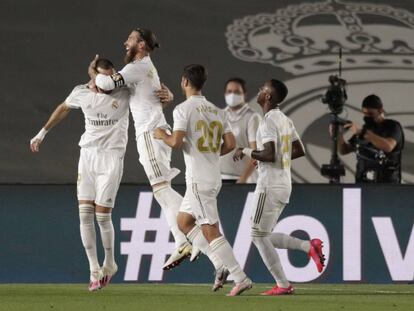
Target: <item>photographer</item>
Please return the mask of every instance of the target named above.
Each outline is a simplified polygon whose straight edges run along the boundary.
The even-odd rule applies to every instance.
[[[383,105],[381,99],[375,95],[369,95],[362,101],[362,112],[364,115],[364,126],[350,121],[345,124],[338,135],[338,150],[340,154],[347,154],[351,152],[356,152],[357,157],[356,178],[356,183],[401,183],[401,156],[404,143],[404,136],[402,128],[399,122],[389,119],[385,119]],[[343,131],[349,129],[354,134],[349,141],[345,141],[343,135]],[[330,131],[332,136],[332,127],[330,127]]]

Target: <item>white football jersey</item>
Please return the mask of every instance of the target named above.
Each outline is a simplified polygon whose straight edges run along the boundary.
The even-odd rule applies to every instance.
[[[130,90],[130,107],[134,122],[137,137],[144,132],[153,130],[158,127],[163,127],[167,125],[162,109],[162,105],[159,99],[155,94],[155,91],[161,88],[160,80],[156,69],[148,55],[140,60],[136,60],[126,65],[119,73],[123,76],[124,82]]]
[[[69,108],[82,109],[85,119],[85,131],[80,140],[79,145],[81,148],[94,147],[105,150],[118,150],[125,153],[127,142],[127,133],[129,118],[129,91],[125,88],[117,89],[109,94],[99,93],[92,92],[86,85],[78,85],[71,93],[64,102]]]
[[[276,158],[275,162],[258,162],[258,171],[259,175],[257,185],[261,187],[272,188],[272,190],[277,192],[281,202],[288,204],[292,188],[291,181],[291,160],[292,142],[298,140],[299,137],[292,121],[282,112],[278,109],[273,109],[266,113],[266,114],[260,123],[257,134],[257,144],[258,150],[263,150],[265,143],[273,141],[275,145]]]
[[[213,104],[206,100],[205,96],[190,96],[187,100],[180,104],[175,108],[173,113],[174,119],[174,131],[185,131],[186,133],[183,149],[186,168],[186,179],[188,183],[194,182],[195,183],[221,184],[220,167],[219,163],[222,140],[222,136],[226,133],[231,132],[225,113]]]
[[[245,104],[243,107],[235,111],[227,107],[225,110],[232,131],[236,139],[236,144],[237,148],[241,148],[250,147],[249,142],[256,142],[256,136],[258,127],[261,119],[260,115],[251,109],[249,105]],[[225,155],[220,158],[220,162],[222,177],[224,179],[238,179],[243,173],[250,159],[245,156],[242,160],[234,162],[233,157],[233,152]],[[257,179],[257,173],[255,170],[250,177],[249,180],[255,182]]]

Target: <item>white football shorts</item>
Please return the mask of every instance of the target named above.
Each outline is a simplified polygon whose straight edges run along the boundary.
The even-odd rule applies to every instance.
[[[281,214],[286,204],[280,201],[280,197],[277,190],[268,187],[264,188],[260,187],[256,187],[254,194],[254,205],[252,214],[251,219],[251,225],[252,229],[262,232],[272,233]]]
[[[221,184],[217,185],[211,185],[204,183],[187,183],[187,187],[182,203],[180,207],[180,212],[184,212],[190,214],[195,218],[198,225],[208,224],[212,225],[219,222],[219,217],[217,205],[217,196],[221,188]]]
[[[170,167],[171,155],[171,148],[161,140],[153,138],[153,131],[147,131],[138,136],[137,141],[137,148],[139,155],[139,160],[145,171],[151,185],[167,181],[170,181],[179,174],[180,170]]]
[[[105,151],[94,148],[81,148],[78,169],[77,194],[79,200],[87,200],[94,201],[96,205],[99,205],[105,207],[113,207],[122,177],[123,169],[124,153],[116,151]]]

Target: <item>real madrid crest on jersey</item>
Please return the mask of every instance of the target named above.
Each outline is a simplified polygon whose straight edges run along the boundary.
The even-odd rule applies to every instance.
[[[256,62],[282,68],[291,77],[284,81],[289,89],[289,96],[281,108],[293,120],[306,145],[307,153],[306,160],[298,160],[292,168],[292,179],[297,182],[326,182],[319,172],[320,166],[330,158],[330,140],[328,134],[329,112],[319,99],[329,85],[328,80],[329,75],[337,73],[339,48],[343,51],[342,75],[348,82],[348,98],[343,117],[363,123],[360,111],[362,99],[369,94],[378,94],[383,100],[388,118],[397,119],[406,129],[406,150],[414,143],[414,137],[411,133],[414,123],[414,110],[411,103],[414,93],[414,14],[406,10],[384,5],[335,0],[318,2],[307,2],[297,5],[291,5],[271,13],[262,13],[235,20],[227,28],[226,34],[228,47],[234,57],[246,62]],[[413,159],[403,155],[403,179],[414,183]],[[355,165],[355,156],[344,157],[347,174],[345,182],[353,182],[353,173]]]
[[[112,103],[112,108],[114,109],[118,109],[119,107],[119,103],[118,102],[114,100]]]

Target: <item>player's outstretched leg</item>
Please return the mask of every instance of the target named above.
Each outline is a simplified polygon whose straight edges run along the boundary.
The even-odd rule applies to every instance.
[[[312,258],[316,265],[318,272],[322,272],[324,265],[325,257],[322,252],[323,242],[319,239],[313,239],[309,241],[307,240],[303,240],[281,233],[272,233],[270,236],[270,240],[275,248],[284,249],[300,250],[308,254],[309,257]]]
[[[100,229],[101,238],[103,247],[104,247],[105,257],[102,268],[102,277],[100,280],[100,284],[102,288],[108,285],[113,275],[117,272],[118,268],[115,262],[114,255],[114,229],[111,216],[111,212],[107,212],[103,213],[98,211],[96,214],[97,221]]]
[[[95,211],[95,206],[91,203],[80,203],[79,206],[80,230],[81,237],[84,248],[89,262],[90,272],[90,278],[89,291],[97,291],[100,287],[99,281],[101,274],[101,269],[99,265],[97,257],[96,242],[96,234],[94,221]]]
[[[276,286],[269,290],[261,294],[264,295],[281,295],[292,294],[294,290],[293,288],[287,279],[284,272],[278,255],[274,248],[269,236],[270,234],[266,232],[262,232],[252,228],[252,239],[260,254],[262,259],[269,271],[272,275],[277,283]]]

